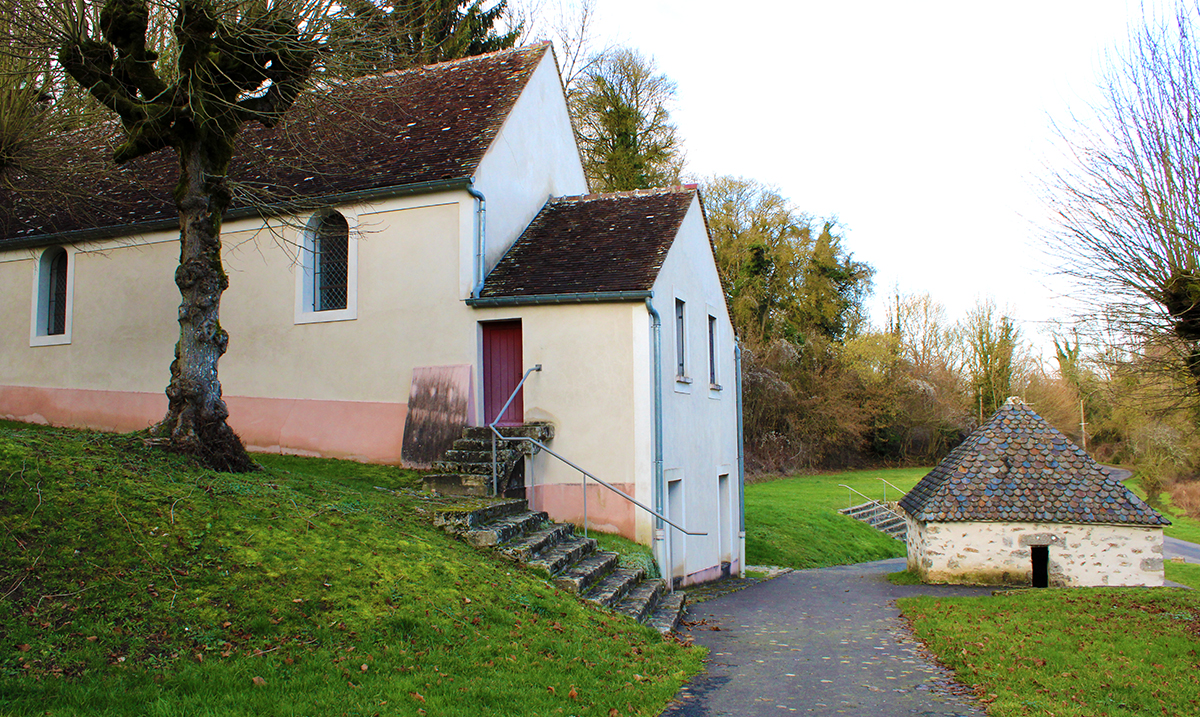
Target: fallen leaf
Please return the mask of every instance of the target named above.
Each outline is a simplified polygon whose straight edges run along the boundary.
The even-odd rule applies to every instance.
[[[578,694],[576,690],[573,685],[568,693],[568,697],[572,699],[577,699],[578,695]]]
[[[294,603],[301,603],[304,601],[303,598],[298,598],[291,601]]]
[[[96,642],[98,638],[97,636],[89,636],[85,639],[89,642]]]
[[[266,686],[266,680],[260,676],[256,676],[252,678],[252,683],[257,686]]]
[[[369,668],[367,664],[366,665],[365,663],[360,666],[360,670],[363,672],[367,672]]]
[[[608,717],[619,717],[619,713],[617,709],[615,708],[610,708],[609,712],[608,713]]]
[[[550,694],[556,694],[556,689],[552,686],[547,686],[547,689]]]
[[[21,644],[17,645],[17,649],[22,652],[28,652],[32,647],[28,644]]]
[[[413,698],[422,703],[426,702],[425,698],[417,692],[413,692],[409,695],[413,697]]]
[[[230,627],[232,623],[228,621],[226,621],[222,623],[222,627],[224,628],[228,628]]]

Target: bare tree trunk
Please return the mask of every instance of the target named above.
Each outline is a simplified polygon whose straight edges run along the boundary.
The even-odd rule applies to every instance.
[[[180,335],[171,369],[171,381],[166,391],[170,404],[165,418],[151,431],[158,437],[167,439],[170,450],[195,456],[211,469],[233,472],[245,472],[257,469],[238,437],[227,424],[228,410],[223,400],[218,374],[218,361],[227,349],[228,336],[219,323],[219,303],[229,281],[222,267],[220,233],[222,216],[230,201],[226,172],[232,151],[232,141],[209,138],[193,140],[180,147],[181,177],[175,193],[180,219],[181,256],[175,277],[182,299],[178,314]]]

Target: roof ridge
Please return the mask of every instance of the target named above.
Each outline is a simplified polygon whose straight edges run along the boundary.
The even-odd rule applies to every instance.
[[[628,190],[604,193],[594,193],[578,195],[568,195],[552,198],[551,202],[558,203],[594,201],[598,200],[661,195],[697,191],[698,185],[694,183],[642,189]]]
[[[402,76],[406,74],[415,73],[457,65],[483,61],[500,55],[517,54],[539,50],[545,50],[551,43],[547,40],[530,45],[503,49],[477,55],[473,55],[400,69],[389,70],[375,75],[365,75],[354,79],[353,81]]]

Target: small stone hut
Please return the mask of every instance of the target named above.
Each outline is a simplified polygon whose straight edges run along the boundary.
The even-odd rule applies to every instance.
[[[992,417],[976,429],[899,502],[908,522],[907,543],[908,568],[928,582],[1032,585],[1036,587],[1133,586],[1163,586],[1163,526],[1170,522],[1108,474],[1106,470],[1019,399],[1010,398]]]

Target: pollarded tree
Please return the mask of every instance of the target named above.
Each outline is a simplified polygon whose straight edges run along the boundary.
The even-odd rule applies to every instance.
[[[569,98],[583,160],[585,173],[593,190],[605,192],[648,188],[678,183],[684,156],[675,126],[670,119],[669,107],[674,100],[676,89],[674,82],[656,70],[655,62],[628,48],[621,48],[608,52],[588,68]]]
[[[1092,303],[1093,316],[1125,337],[1127,348],[1140,354],[1138,364],[1183,379],[1187,389],[1171,391],[1195,406],[1200,398],[1200,45],[1195,38],[1200,11],[1195,5],[1180,8],[1167,22],[1150,21],[1132,32],[1128,48],[1114,56],[1101,83],[1103,99],[1094,109],[1097,119],[1089,125],[1059,132],[1072,165],[1047,181],[1048,204],[1056,225],[1051,240],[1065,273],[1077,280]]]
[[[70,76],[120,119],[124,139],[112,156],[117,165],[169,147],[179,158],[179,178],[174,191],[180,226],[180,261],[175,277],[182,299],[178,315],[180,330],[167,393],[168,413],[151,431],[176,451],[196,455],[212,468],[235,471],[251,470],[254,465],[226,421],[228,414],[218,378],[218,363],[230,340],[219,319],[220,299],[229,282],[222,266],[220,233],[223,217],[231,202],[228,171],[239,132],[247,122],[276,126],[307,85],[327,48],[321,37],[331,9],[327,4],[282,0],[179,0],[173,27],[177,60],[174,68],[159,68],[159,54],[148,43],[150,8],[145,0],[107,0],[93,34],[77,14],[43,13],[42,22],[56,20],[60,46],[57,59]]]

